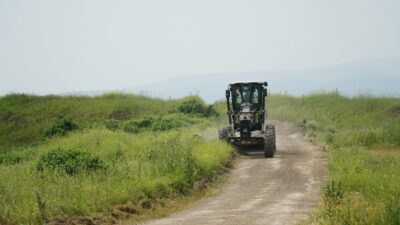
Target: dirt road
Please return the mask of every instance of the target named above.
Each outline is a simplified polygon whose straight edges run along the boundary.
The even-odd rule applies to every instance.
[[[222,189],[219,195],[203,199],[193,207],[171,215],[165,218],[146,222],[147,225],[187,224],[191,225],[210,224],[268,224],[272,225],[279,224],[296,224],[307,217],[319,199],[325,176],[325,156],[319,147],[307,141],[299,128],[292,124],[281,122],[274,122],[277,134],[277,153],[275,157],[270,159],[265,159],[262,152],[243,150],[235,164],[228,181]]]

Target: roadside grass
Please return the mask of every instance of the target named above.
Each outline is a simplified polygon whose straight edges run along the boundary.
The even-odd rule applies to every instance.
[[[200,188],[212,180],[216,172],[229,162],[231,155],[231,150],[227,144],[216,141],[205,141],[192,130],[183,132],[174,130],[158,134],[153,132],[146,132],[135,135],[120,131],[115,132],[104,129],[94,129],[84,132],[76,132],[63,137],[54,138],[46,143],[35,148],[26,160],[13,164],[0,164],[0,223],[5,224],[40,224],[56,217],[69,217],[77,215],[88,215],[95,212],[111,211],[117,204],[138,203],[149,200],[147,205],[138,207],[151,207],[152,202],[158,199],[169,198],[186,194],[196,186]],[[40,157],[50,151],[59,148],[66,150],[71,149],[84,149],[91,154],[98,156],[106,165],[107,170],[91,171],[86,171],[71,175],[55,170],[38,171],[36,167]]]
[[[96,97],[70,96],[36,96],[17,94],[0,97],[0,224],[50,224],[83,223],[82,221],[111,224],[117,219],[133,216],[139,220],[171,211],[164,206],[179,208],[199,196],[224,173],[232,157],[231,149],[228,144],[210,139],[209,129],[215,121],[217,114],[212,105],[206,105],[202,99],[197,96],[190,96],[174,100],[163,100],[137,95],[111,93]]]
[[[400,224],[400,162],[400,100],[395,98],[374,98],[366,96],[362,96],[355,98],[347,98],[334,93],[321,93],[302,97],[295,97],[284,95],[272,95],[267,99],[268,107],[268,112],[271,118],[293,122],[305,127],[308,137],[321,145],[328,151],[330,180],[324,190],[324,196],[317,210],[305,224]]]

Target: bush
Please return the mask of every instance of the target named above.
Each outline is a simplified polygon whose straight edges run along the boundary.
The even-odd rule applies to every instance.
[[[336,131],[335,127],[331,126],[328,126],[326,129],[327,132],[334,134],[336,133]]]
[[[207,106],[199,99],[192,99],[184,101],[178,106],[177,110],[178,112],[186,114],[191,114],[205,116],[207,117],[212,116],[218,116],[218,114],[217,112],[212,105]]]
[[[50,138],[54,136],[63,136],[70,132],[78,129],[79,127],[76,123],[69,119],[65,119],[63,120],[57,122],[57,123],[47,130],[45,132],[44,136],[48,138]]]
[[[113,131],[115,131],[119,129],[120,127],[120,123],[119,121],[114,119],[109,119],[111,120],[106,120],[105,123],[105,127],[110,130]]]
[[[378,143],[378,136],[375,132],[369,131],[365,132],[364,132],[357,135],[357,143],[361,145],[361,146],[370,147],[375,144]]]
[[[204,104],[201,102],[195,99],[191,99],[183,102],[178,107],[178,111],[182,113],[191,114],[203,114],[204,112]]]
[[[316,131],[318,127],[318,123],[314,120],[307,120],[306,123],[306,128],[307,130]]]
[[[388,125],[384,128],[383,137],[386,141],[387,142],[389,143],[397,146],[400,147],[400,124],[399,122]]]
[[[68,175],[74,175],[86,171],[93,171],[107,169],[104,163],[97,155],[92,155],[85,150],[77,149],[70,149],[66,150],[59,148],[50,150],[50,151],[40,156],[37,162],[36,166],[37,170],[41,172],[46,170],[62,172]]]
[[[338,182],[332,181],[326,185],[324,192],[325,197],[328,199],[342,199],[344,195],[344,190],[341,182]]]
[[[325,139],[327,143],[333,143],[335,139],[335,134],[330,132],[327,132],[325,135]]]
[[[191,125],[202,121],[201,119],[182,114],[169,114],[169,115],[157,117],[146,117],[139,119],[133,120],[127,123],[124,127],[124,131],[130,133],[137,133],[145,131],[165,131],[174,129]]]
[[[308,118],[304,118],[300,120],[297,122],[301,127],[302,127],[306,128],[307,122],[310,120]]]
[[[111,119],[116,120],[126,120],[130,118],[133,114],[132,110],[128,108],[123,108],[115,110],[109,115],[110,120]]]

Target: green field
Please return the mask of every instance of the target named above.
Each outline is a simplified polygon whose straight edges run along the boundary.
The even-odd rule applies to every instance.
[[[95,220],[114,219],[138,214],[168,205],[170,201],[206,188],[228,164],[232,156],[230,147],[224,143],[211,140],[217,133],[207,134],[203,131],[216,124],[221,127],[226,123],[225,102],[219,102],[211,106],[205,104],[199,97],[191,96],[176,100],[162,100],[142,96],[113,93],[97,97],[75,97],[12,95],[0,97],[0,224],[39,224],[83,216]],[[400,224],[400,104],[400,100],[395,98],[374,98],[366,96],[347,98],[335,93],[323,93],[300,97],[282,95],[270,95],[267,102],[269,118],[293,122],[305,128],[308,138],[320,144],[328,154],[329,179],[318,208],[304,224]]]
[[[214,123],[216,112],[195,95],[177,100],[162,100],[142,96],[118,94],[108,94],[97,97],[74,97],[11,95],[0,98],[0,147],[0,224],[40,224],[83,215],[94,220],[110,220],[135,214],[167,204],[171,200],[189,195],[194,191],[203,190],[224,170],[231,158],[231,149],[227,144],[202,138],[200,131]]]
[[[400,110],[400,100],[395,98],[375,98],[364,96],[353,98],[342,97],[336,93],[322,93],[298,98],[284,95],[273,95],[268,98],[268,110],[270,118],[294,122],[306,129],[308,138],[312,139],[320,144],[328,152],[329,166],[329,181],[324,191],[324,196],[318,209],[305,224],[400,224]]]

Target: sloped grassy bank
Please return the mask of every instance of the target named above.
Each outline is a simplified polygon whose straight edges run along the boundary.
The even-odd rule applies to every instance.
[[[334,93],[316,94],[298,98],[282,95],[273,95],[268,98],[268,111],[271,118],[294,122],[306,128],[308,137],[323,145],[329,154],[329,170],[330,180],[325,189],[323,198],[318,209],[305,224],[400,224],[400,100],[395,98],[374,98],[362,96],[357,98],[346,98]]]
[[[225,170],[231,159],[231,150],[229,146],[218,141],[206,141],[198,132],[212,124],[214,111],[197,97],[190,97],[165,104],[169,111],[160,113],[149,111],[147,115],[119,118],[108,118],[109,113],[119,112],[119,108],[109,109],[96,119],[82,120],[79,116],[75,117],[75,106],[69,109],[69,117],[56,119],[46,118],[34,128],[27,128],[33,132],[41,131],[30,144],[12,146],[14,138],[2,137],[12,149],[0,153],[0,224],[40,224],[44,223],[67,224],[75,220],[81,223],[109,224],[120,218],[141,214],[147,210],[152,210],[156,204],[161,207],[169,200],[191,195],[194,191],[202,190],[215,180],[221,172]],[[29,112],[25,109],[26,116],[17,109],[11,114],[24,118],[37,118],[36,111]],[[112,97],[116,102],[125,101],[126,96],[112,95],[105,98]],[[61,99],[61,103],[55,104],[65,108],[65,101],[75,104],[73,100]],[[22,129],[17,126],[15,135],[22,137]],[[24,108],[13,101],[13,108]],[[39,108],[34,103],[26,107]],[[85,115],[90,111],[88,107],[86,112],[79,112]],[[99,102],[104,105],[104,99],[100,98]],[[137,110],[128,107],[128,112]],[[156,101],[163,101],[150,99],[152,104]],[[9,123],[1,127],[11,127]],[[15,98],[20,101],[21,95]],[[93,108],[104,108],[97,105]],[[94,99],[84,99],[89,102]],[[51,125],[47,121],[54,121]]]
[[[80,133],[74,133],[64,138],[56,138],[32,151],[29,159],[21,163],[10,165],[4,164],[0,165],[0,214],[1,221],[6,224],[32,223],[39,224],[52,218],[61,216],[85,215],[95,212],[111,210],[117,205],[144,200],[153,200],[187,194],[198,180],[208,181],[212,180],[215,172],[223,167],[229,162],[231,155],[230,149],[226,144],[215,141],[207,142],[196,136],[191,132],[171,131],[160,134],[148,133],[133,135],[121,131],[115,132],[103,129],[99,129]],[[78,166],[79,161],[67,162],[72,159],[60,156],[56,164],[47,158],[49,165],[42,170],[37,169],[46,153],[55,149],[63,149],[59,152],[77,151],[86,152],[93,157],[98,157],[102,165],[98,169],[93,162],[89,161],[87,167]],[[65,167],[77,167],[77,171],[71,175]],[[55,170],[51,167],[55,165],[62,167]],[[41,209],[40,205],[41,201],[44,205]]]
[[[144,116],[153,117],[162,116],[174,112],[178,112],[203,117],[213,116],[214,111],[211,105],[206,105],[202,99],[197,96],[190,96],[180,99],[164,100],[140,95],[116,93],[109,93],[103,95],[94,97],[80,96],[38,96],[22,94],[13,94],[0,97],[0,152],[8,151],[13,148],[38,143],[42,140],[44,134],[55,124],[64,119],[72,120],[82,128],[88,128],[102,125],[106,122],[121,122],[146,117]]]

